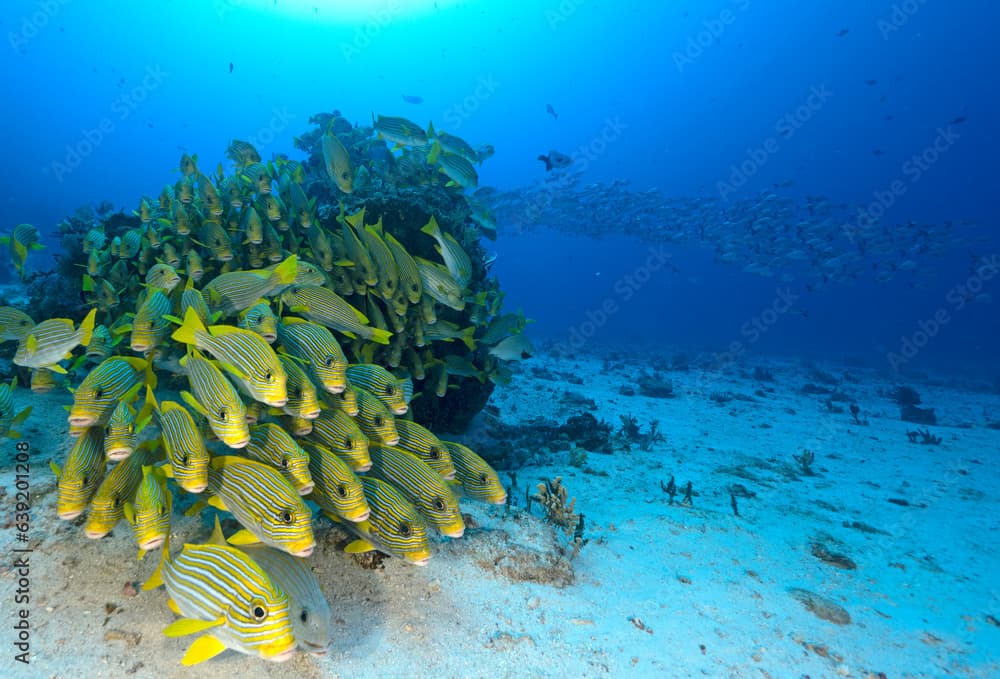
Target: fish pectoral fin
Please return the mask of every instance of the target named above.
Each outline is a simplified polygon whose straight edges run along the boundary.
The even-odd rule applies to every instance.
[[[246,372],[235,365],[231,363],[223,361],[217,361],[218,366],[241,380],[247,380],[249,377]]]
[[[377,550],[369,541],[358,539],[348,544],[345,549],[345,553],[352,554],[364,553]]]
[[[168,608],[178,616],[183,616],[183,615],[179,608],[174,599],[168,598],[167,602]]]
[[[204,417],[209,418],[209,414],[207,410],[194,396],[194,395],[187,391],[180,391],[181,399]]]
[[[196,640],[188,649],[182,659],[181,664],[185,666],[190,666],[195,665],[210,659],[227,649],[225,645],[212,635],[204,635]]]
[[[33,352],[37,351],[38,347],[38,343],[37,339],[35,335],[31,334],[26,339],[26,347],[29,352]]]
[[[13,418],[11,422],[12,425],[17,425],[23,422],[32,412],[33,406],[28,406],[24,409]]]
[[[235,546],[257,544],[261,542],[260,539],[245,529],[242,529],[228,538],[228,543]]]
[[[211,495],[207,501],[208,505],[213,507],[221,511],[229,511],[224,502],[218,495]]]
[[[58,364],[54,364],[46,368],[51,371],[56,373],[65,375],[67,373],[66,369]]]
[[[225,622],[225,617],[221,616],[213,621],[207,621],[190,618],[181,618],[168,625],[163,631],[164,635],[170,637],[177,637],[190,635],[223,625]]]

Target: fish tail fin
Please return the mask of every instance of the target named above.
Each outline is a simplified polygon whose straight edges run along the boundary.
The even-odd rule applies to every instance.
[[[470,351],[474,351],[475,349],[476,343],[473,337],[475,332],[475,326],[469,326],[462,331],[460,337],[461,340]]]
[[[80,340],[80,344],[87,345],[91,342],[93,332],[95,324],[97,309],[93,307],[81,323],[80,328],[82,332]]]
[[[546,167],[545,168],[547,172],[552,169],[551,161],[549,156],[545,155],[538,155],[537,160],[544,162]]]
[[[438,238],[442,236],[439,224],[437,223],[436,218],[432,215],[426,225],[421,228],[421,232],[435,238]]]
[[[373,327],[371,330],[372,335],[370,339],[374,342],[380,344],[387,345],[393,333],[383,329]]]
[[[441,143],[436,139],[432,145],[432,146],[427,158],[427,162],[432,165],[436,163],[442,151]]]
[[[182,325],[171,335],[174,340],[185,344],[192,345],[196,345],[196,334],[199,332],[208,332],[197,313],[193,307],[190,306],[186,309]]]

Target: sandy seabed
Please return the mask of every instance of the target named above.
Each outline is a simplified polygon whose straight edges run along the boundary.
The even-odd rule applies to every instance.
[[[491,401],[504,425],[523,427],[540,416],[560,423],[581,411],[579,395],[594,400],[593,414],[619,428],[621,415],[632,414],[643,427],[657,419],[666,439],[645,450],[582,454],[541,439],[522,452],[528,461],[518,472],[517,506],[514,510],[462,501],[471,525],[461,540],[439,540],[427,568],[410,567],[392,558],[369,570],[341,551],[345,536],[324,519],[317,519],[318,548],[311,560],[333,611],[333,639],[326,657],[302,655],[277,666],[230,651],[190,670],[178,663],[191,638],[165,638],[161,630],[173,620],[164,591],[134,592],[156,567],[158,552],[139,562],[129,529],[124,523],[102,541],[86,539],[78,523],[57,520],[51,458],[61,463],[70,447],[63,408],[72,398],[65,390],[44,395],[16,390],[16,405],[34,404],[33,414],[21,428],[30,447],[31,522],[28,543],[16,542],[15,442],[3,442],[0,589],[2,608],[0,677],[277,677],[708,677],[1000,677],[1000,395],[928,378],[908,381],[935,410],[940,424],[929,429],[943,440],[934,446],[911,442],[896,405],[884,393],[899,382],[862,368],[823,364],[847,401],[801,392],[815,369],[792,360],[762,360],[774,380],[755,379],[747,366],[667,372],[676,393],[671,399],[621,394],[647,363],[640,354],[589,359],[534,358]],[[569,536],[545,522],[537,505],[525,513],[525,488],[559,475],[585,518],[587,544],[574,556]],[[207,540],[212,512],[188,519],[174,514],[173,544]],[[29,665],[16,661],[20,610],[29,611]],[[23,582],[14,549],[29,546],[28,604],[15,602]],[[807,450],[815,453],[811,476],[795,458]],[[681,490],[672,505],[663,488],[672,475]],[[687,481],[692,482],[692,506],[679,504]],[[860,405],[859,425],[847,410],[850,402]]]

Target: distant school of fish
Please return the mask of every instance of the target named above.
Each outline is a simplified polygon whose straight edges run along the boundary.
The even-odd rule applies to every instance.
[[[495,288],[472,291],[473,263],[459,239],[432,216],[419,235],[433,240],[440,262],[412,256],[381,218],[367,220],[364,207],[349,215],[341,204],[336,230],[322,224],[306,191],[304,165],[281,158],[265,164],[251,144],[236,140],[227,149],[236,174],[209,177],[199,171],[196,156],[182,156],[179,179],[155,200],[142,198],[135,214],[140,225],[110,239],[97,226],[82,238],[82,289],[91,308],[81,322],[57,318],[35,323],[25,311],[0,306],[0,341],[17,341],[14,363],[31,371],[31,389],[41,394],[86,374],[75,388],[67,419],[73,445],[61,464],[50,464],[57,478],[56,510],[61,520],[81,519],[86,538],[102,539],[123,520],[130,526],[140,556],[160,548],[162,557],[144,588],[166,587],[169,608],[179,617],[164,630],[168,636],[197,635],[181,662],[193,666],[229,649],[274,661],[288,660],[297,650],[322,655],[329,644],[330,611],[307,561],[316,550],[314,507],[354,536],[347,552],[379,551],[420,566],[432,559],[432,533],[460,539],[465,529],[458,497],[502,505],[507,495],[495,471],[467,446],[442,439],[410,419],[415,380],[423,383],[422,394],[446,395],[450,375],[504,381],[510,373],[503,363],[531,356],[523,315],[499,313],[501,297]],[[456,187],[475,187],[479,154],[457,137],[423,129],[403,118],[378,117],[373,132],[406,154],[418,151]],[[218,523],[210,541],[170,551],[171,519],[178,493],[193,495],[188,515],[209,506],[232,515],[243,528],[225,539]],[[355,160],[330,123],[320,141],[326,179],[345,195],[354,191]],[[15,381],[0,385],[0,435],[13,438],[31,410],[14,408]],[[27,252],[37,247],[38,231],[21,224],[8,239],[17,270],[23,273]],[[485,356],[486,368],[452,353],[436,358],[434,347],[457,340]],[[465,329],[436,316],[443,310],[465,310],[474,323]],[[157,388],[165,376],[186,381],[175,401]]]

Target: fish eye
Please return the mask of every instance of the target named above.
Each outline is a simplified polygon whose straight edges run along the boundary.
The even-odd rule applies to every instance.
[[[267,616],[267,609],[258,601],[256,600],[251,602],[250,612],[251,616],[254,620],[259,622],[264,620]]]
[[[159,510],[159,515],[162,516],[166,514],[166,506],[164,505],[160,505]]]
[[[264,373],[264,381],[269,382],[273,381],[273,376],[272,371],[268,370],[267,369]]]
[[[119,497],[115,497],[113,501],[113,506],[116,508],[120,507],[122,503],[122,499]]]
[[[221,408],[218,413],[218,419],[223,422],[228,421],[228,410],[225,408]]]
[[[444,501],[440,498],[435,498],[432,503],[433,508],[438,511],[442,511],[445,509],[445,505]]]
[[[281,469],[286,470],[289,468],[289,461],[287,457],[283,457],[281,461]]]
[[[440,450],[435,446],[431,446],[429,454],[430,459],[435,460],[440,460]]]
[[[374,426],[379,427],[383,426],[384,422],[384,418],[380,415],[376,415],[375,417],[374,415],[373,422]]]
[[[188,466],[189,460],[188,455],[184,454],[181,458],[180,462],[182,467],[183,466]]]
[[[346,487],[342,484],[341,484],[336,487],[336,492],[339,497],[343,498],[347,497],[347,491]]]
[[[99,399],[103,397],[104,393],[103,389],[98,388],[94,393],[94,398]]]
[[[484,485],[488,483],[487,475],[485,473],[481,473],[479,477],[479,482]]]
[[[84,476],[82,480],[82,486],[87,486],[88,484],[89,477],[85,476]]]
[[[302,397],[302,393],[301,389],[299,389],[295,388],[289,392],[290,397],[295,399],[299,399]]]
[[[349,437],[345,437],[344,444],[344,448],[348,450],[352,450],[353,448],[353,440],[348,436]]]
[[[328,356],[325,360],[325,365],[327,368],[331,368],[335,365],[335,360],[333,356]]]
[[[300,615],[300,619],[302,623],[307,623],[308,621],[308,611],[304,609]]]
[[[292,512],[286,510],[281,513],[280,518],[283,523],[287,524],[291,524],[293,520],[293,516]]]
[[[386,385],[384,392],[386,396],[390,396],[394,395],[395,391],[395,389],[393,385]]]
[[[405,537],[409,536],[411,532],[411,528],[409,523],[405,522],[401,522],[398,526],[398,532],[401,536]]]

